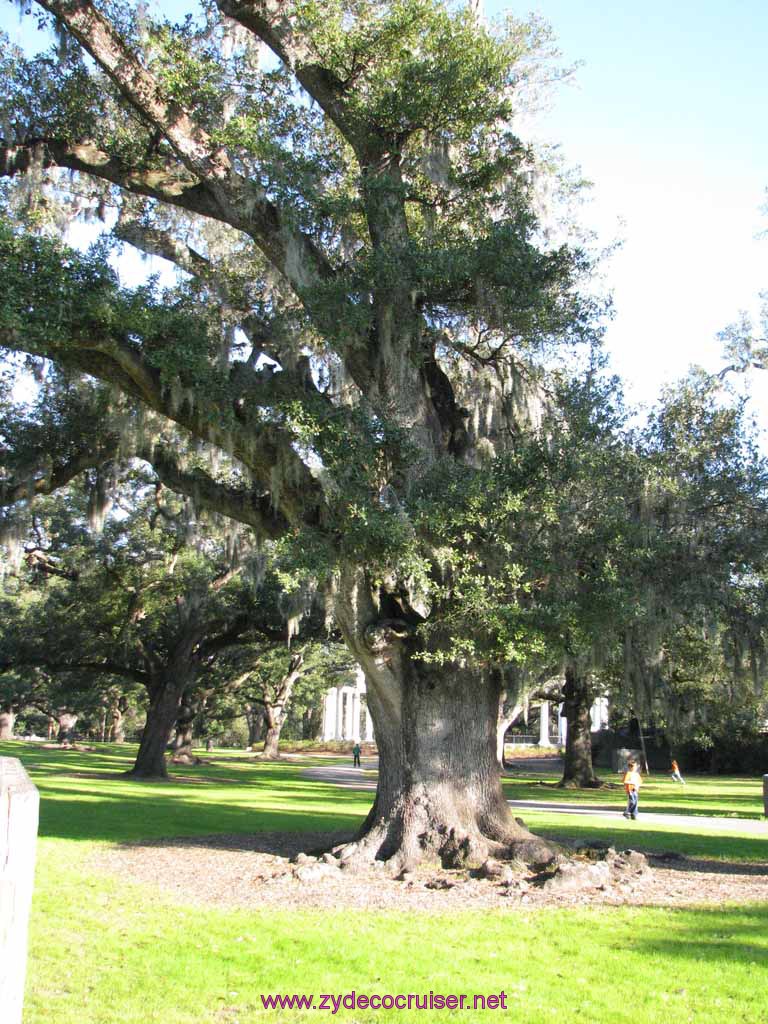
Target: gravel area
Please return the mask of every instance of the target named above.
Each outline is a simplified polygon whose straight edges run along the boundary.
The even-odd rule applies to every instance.
[[[443,870],[434,865],[424,865],[401,881],[392,879],[379,869],[345,870],[317,859],[299,857],[303,851],[318,851],[350,839],[349,835],[334,833],[261,833],[253,835],[212,835],[117,845],[99,850],[91,860],[92,868],[152,887],[161,893],[192,904],[225,908],[304,910],[353,909],[441,913],[492,907],[511,909],[561,906],[632,905],[676,907],[713,904],[768,902],[768,863],[750,864],[695,860],[682,857],[649,856],[650,870],[642,865],[643,858],[619,858],[620,869],[601,875],[598,870],[574,891],[565,884],[542,884],[527,871],[501,866],[498,877],[482,878],[475,872]],[[588,860],[576,862],[587,872]]]

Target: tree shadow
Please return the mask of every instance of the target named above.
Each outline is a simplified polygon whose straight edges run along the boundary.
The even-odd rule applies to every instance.
[[[724,874],[738,876],[768,876],[768,860],[761,863],[751,863],[736,861],[720,860],[716,861],[708,860],[703,861],[699,859],[673,855],[655,854],[650,853],[649,858],[652,865],[662,867],[666,870],[695,874],[703,872]],[[764,851],[764,855],[768,856],[768,851]]]
[[[728,833],[696,834],[677,831],[663,831],[646,828],[622,827],[612,828],[610,824],[600,825],[585,821],[579,821],[575,814],[573,822],[552,824],[551,820],[540,826],[533,820],[528,823],[535,833],[557,842],[602,840],[619,849],[628,847],[650,855],[660,852],[680,853],[691,859],[699,858],[713,862],[751,863],[765,865],[768,854],[768,844],[763,836],[745,837]],[[633,826],[638,823],[626,823]]]
[[[688,928],[681,929],[679,925],[659,936],[647,936],[631,941],[634,948],[665,959],[677,958],[700,962],[754,965],[765,971],[768,966],[768,950],[765,939],[768,934],[768,904],[749,904],[741,906],[710,908],[697,908],[694,923]]]
[[[200,849],[258,853],[291,859],[301,852],[319,854],[337,845],[351,841],[356,835],[356,829],[342,829],[310,831],[271,831],[229,834],[214,834],[191,836],[181,836],[124,842],[120,846],[138,850],[177,849]]]

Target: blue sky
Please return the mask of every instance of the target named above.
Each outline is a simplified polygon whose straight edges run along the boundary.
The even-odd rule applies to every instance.
[[[716,334],[743,309],[755,310],[759,291],[768,288],[768,240],[755,237],[768,227],[768,215],[762,212],[768,185],[768,132],[764,131],[768,101],[768,5],[752,0],[646,1],[642,3],[550,0],[518,5],[486,0],[486,14],[491,18],[506,9],[521,17],[533,9],[552,25],[566,65],[581,62],[573,83],[557,89],[551,111],[536,122],[535,136],[561,145],[567,162],[578,165],[595,186],[583,219],[606,243],[620,236],[624,243],[607,268],[607,280],[614,293],[615,317],[605,336],[614,368],[626,380],[630,399],[652,401],[663,384],[683,374],[692,361],[716,370],[720,361]],[[762,407],[768,409],[768,373],[756,375],[750,386]],[[0,21],[13,37],[20,33],[18,13],[6,3]],[[152,5],[175,15],[184,4],[175,0]]]
[[[539,0],[534,9],[553,26],[566,65],[581,60],[574,83],[559,90],[552,110],[537,129],[540,136],[561,143],[564,153],[594,184],[592,202],[584,217],[607,241],[617,233],[625,241],[607,274],[614,293],[616,316],[606,335],[614,367],[628,381],[630,393],[637,399],[652,400],[662,383],[681,375],[692,361],[716,369],[720,350],[714,335],[743,309],[755,309],[759,290],[768,289],[768,239],[756,240],[757,233],[768,228],[768,217],[763,212],[768,184],[768,133],[764,130],[768,103],[768,5],[751,0],[689,2],[646,0],[642,3]],[[758,375],[750,386],[768,398],[768,386]],[[487,0],[486,13],[492,16],[509,5]]]

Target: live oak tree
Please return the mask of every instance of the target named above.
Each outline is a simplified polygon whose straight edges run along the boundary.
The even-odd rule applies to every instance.
[[[324,719],[324,707],[325,695],[330,687],[353,684],[356,666],[346,647],[334,639],[326,637],[301,644],[304,655],[303,671],[293,690],[284,731],[286,738],[300,740],[317,740],[321,738]]]
[[[26,174],[34,198],[51,178],[48,198],[117,209],[116,235],[137,248],[170,259],[191,278],[187,298],[119,290],[101,252],[81,257],[51,241],[6,230],[0,244],[4,292],[0,314],[0,344],[93,376],[235,461],[236,474],[185,465],[172,446],[158,442],[143,451],[165,484],[295,550],[296,578],[309,574],[324,583],[345,642],[364,670],[380,756],[378,793],[354,851],[360,858],[389,858],[399,868],[432,851],[450,864],[508,848],[535,860],[548,850],[511,817],[500,787],[494,748],[502,666],[521,639],[498,615],[489,623],[461,610],[468,597],[456,583],[469,559],[506,573],[504,544],[482,529],[444,541],[423,508],[451,480],[455,499],[472,505],[482,465],[514,452],[521,430],[537,425],[542,397],[532,367],[538,350],[591,337],[595,309],[577,291],[589,263],[578,249],[548,241],[535,216],[539,162],[514,133],[514,120],[548,45],[538,25],[509,19],[494,29],[479,22],[473,6],[449,9],[434,0],[218,1],[178,27],[154,22],[120,3],[56,0],[36,5],[54,21],[64,43],[56,57],[7,54],[0,167],[10,179]],[[66,475],[66,459],[45,472]],[[215,325],[205,314],[216,303]]]
[[[20,584],[15,602],[9,592],[0,633],[0,661],[18,671],[24,666],[36,666],[65,681],[60,686],[89,701],[93,715],[110,710],[114,725],[122,714],[120,696],[128,696],[126,687],[143,688],[148,698],[146,720],[133,773],[136,778],[166,777],[165,751],[182,709],[184,695],[210,671],[221,654],[255,638],[254,623],[258,621],[252,586],[239,577],[248,566],[246,559],[234,566],[220,531],[210,530],[205,538],[196,537],[195,524],[187,519],[185,504],[146,484],[146,474],[140,474],[122,489],[121,516],[109,519],[97,536],[86,529],[86,495],[64,491],[34,505],[30,516],[37,544],[25,544],[26,586]],[[119,697],[112,693],[117,679],[124,683]]]
[[[263,708],[264,720],[264,733],[263,754],[265,758],[274,759],[278,757],[280,736],[287,717],[288,708],[294,686],[302,673],[304,656],[301,651],[291,654],[286,660],[282,652],[274,649],[257,653],[254,663],[241,675],[249,703],[259,705]]]
[[[697,699],[703,716],[715,706],[754,705],[761,698],[768,659],[765,632],[768,613],[766,586],[768,499],[768,463],[761,453],[745,401],[725,388],[721,378],[695,370],[664,393],[641,439],[645,483],[640,518],[646,530],[655,534],[655,557],[646,564],[643,580],[646,596],[644,612],[625,633],[621,663],[617,668],[621,701],[666,727],[674,740],[682,738],[684,722],[695,727]]]
[[[350,678],[355,668],[348,652],[337,640],[323,636],[324,627],[309,613],[306,622],[302,625],[300,641],[289,650],[284,643],[252,644],[235,651],[223,666],[229,677],[227,688],[228,702],[248,709],[249,745],[254,747],[262,738],[255,735],[255,711],[259,710],[263,735],[262,755],[269,759],[279,757],[279,744],[283,728],[293,719],[293,738],[315,738],[322,721],[322,706],[325,693],[341,674]]]

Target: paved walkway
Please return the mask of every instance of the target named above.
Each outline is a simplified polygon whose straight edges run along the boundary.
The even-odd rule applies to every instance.
[[[682,830],[691,825],[715,832],[732,832],[762,835],[768,838],[768,820],[674,814],[659,812],[642,812],[642,804],[638,824],[673,826]],[[376,776],[370,773],[377,771],[378,763],[375,759],[363,759],[363,768],[358,768],[336,765],[307,768],[301,773],[305,777],[326,782],[343,787],[366,790],[376,790]],[[556,801],[508,800],[509,805],[515,810],[522,811],[529,810],[595,816],[609,820],[622,820],[623,809],[615,809],[602,805],[572,804]],[[623,804],[622,794],[617,790],[615,802]]]

